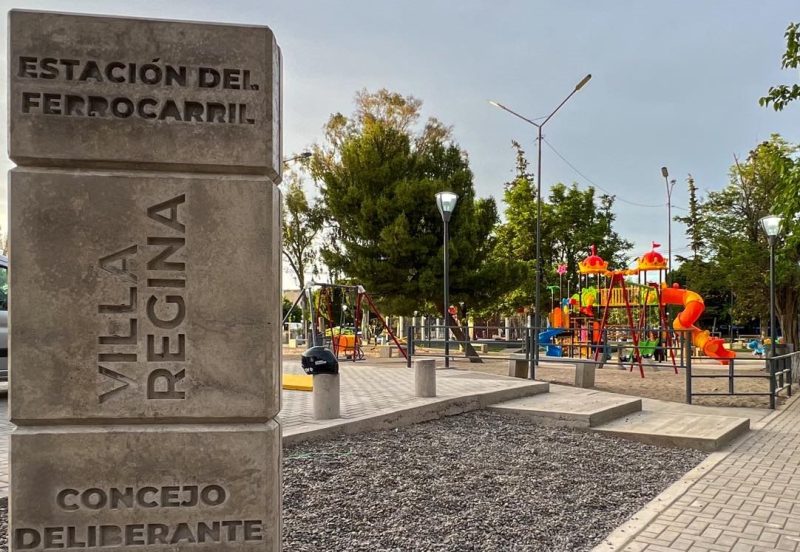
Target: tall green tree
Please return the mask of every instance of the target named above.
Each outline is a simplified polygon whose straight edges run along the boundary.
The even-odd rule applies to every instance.
[[[438,191],[452,191],[460,197],[450,223],[450,290],[452,303],[462,301],[478,309],[514,283],[514,263],[490,258],[494,240],[492,233],[498,217],[494,200],[476,198],[467,156],[454,141],[450,129],[432,118],[420,125],[422,101],[382,89],[373,93],[363,91],[357,94],[355,111],[350,117],[338,113],[331,116],[325,128],[325,142],[314,148],[310,165],[313,176],[319,183],[328,222],[333,230],[323,256],[327,264],[351,280],[361,284],[378,297],[383,307],[396,314],[410,314],[427,303],[442,308],[443,252],[443,223],[434,200]]]
[[[316,239],[322,229],[324,219],[322,209],[318,202],[310,202],[305,191],[300,173],[294,171],[289,173],[283,196],[282,213],[282,253],[297,280],[301,290],[305,287],[307,274],[318,272],[318,249],[316,245]]]
[[[553,268],[557,264],[563,263],[567,265],[567,276],[572,285],[577,283],[578,263],[587,256],[592,245],[596,246],[598,254],[609,262],[609,266],[619,268],[626,267],[628,259],[626,254],[632,246],[631,242],[621,237],[613,228],[615,217],[613,211],[614,197],[604,194],[597,197],[593,186],[582,190],[575,184],[569,186],[559,183],[552,186],[548,199],[550,206],[544,215],[545,241],[548,245],[546,258],[548,270],[546,274],[550,283],[559,282]]]
[[[682,217],[678,216],[674,217],[675,220],[682,223],[686,226],[686,234],[689,241],[689,247],[692,252],[691,260],[697,261],[700,257],[703,246],[702,227],[703,223],[703,219],[700,212],[700,203],[697,196],[697,187],[693,178],[690,174],[687,179],[687,183],[689,199],[688,204],[689,206],[687,215]],[[676,254],[676,258],[682,263],[686,262],[691,259]]]
[[[632,245],[614,230],[613,196],[603,195],[597,197],[594,188],[579,189],[576,184],[568,186],[557,182],[550,190],[542,205],[541,242],[542,272],[543,276],[541,304],[547,306],[549,297],[547,286],[559,284],[559,277],[554,270],[557,264],[566,263],[568,271],[563,281],[574,286],[577,282],[578,262],[587,256],[591,245],[596,245],[600,254],[614,266],[624,266],[627,262],[626,253]],[[516,158],[516,177],[506,185],[504,197],[506,222],[497,229],[497,244],[495,256],[518,259],[525,264],[527,276],[511,291],[501,299],[503,305],[509,310],[533,304],[535,291],[536,197],[536,185],[528,169],[528,162],[520,145],[513,141]]]
[[[717,274],[725,283],[726,288],[732,290],[736,298],[734,313],[740,320],[749,316],[759,316],[767,327],[769,322],[769,251],[766,238],[760,224],[760,219],[773,211],[780,190],[786,186],[785,179],[797,169],[797,147],[788,144],[779,135],[773,135],[770,140],[760,144],[742,161],[737,160],[731,170],[730,184],[723,190],[709,193],[701,208],[705,222],[704,229],[705,239],[710,247],[711,260],[717,265]],[[782,333],[789,343],[797,344],[798,324],[797,310],[800,305],[800,249],[795,237],[800,230],[795,216],[784,216],[783,236],[776,247],[776,308]]]
[[[771,103],[775,111],[781,111],[791,102],[800,98],[800,84],[795,83],[791,85],[781,85],[770,87],[767,95],[759,99],[760,105],[767,106]],[[800,24],[794,22],[789,24],[785,33],[786,43],[786,49],[782,57],[782,69],[800,69]]]

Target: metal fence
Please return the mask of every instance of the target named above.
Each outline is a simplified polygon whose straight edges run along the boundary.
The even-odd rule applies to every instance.
[[[533,352],[535,347],[539,347],[539,361],[572,365],[584,363],[601,367],[608,364],[623,365],[631,370],[650,368],[670,369],[685,376],[685,402],[692,405],[693,398],[703,396],[761,396],[768,398],[770,408],[775,408],[777,398],[784,392],[791,397],[793,383],[800,373],[800,352],[766,358],[764,374],[736,373],[736,359],[730,360],[724,373],[713,374],[697,373],[693,361],[714,359],[698,355],[692,343],[690,332],[649,328],[633,330],[627,328],[589,329],[581,334],[581,330],[563,330],[553,336],[553,328],[539,328],[528,325],[512,327],[492,326],[450,327],[449,354],[445,354],[444,325],[425,325],[406,328],[407,366],[411,367],[413,358],[420,355],[419,349],[424,349],[422,355],[428,358],[443,358],[446,366],[454,359],[481,362],[485,360],[527,361],[527,378],[536,379],[537,368]],[[693,382],[702,379],[727,379],[727,390],[713,392],[695,391]],[[765,392],[742,391],[736,387],[736,380],[760,379],[765,381]],[[643,336],[658,336],[657,345],[645,348]],[[469,339],[477,333],[495,337],[488,339]]]

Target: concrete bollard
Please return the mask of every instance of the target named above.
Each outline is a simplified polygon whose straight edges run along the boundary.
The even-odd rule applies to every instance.
[[[508,376],[518,378],[528,378],[528,361],[525,354],[513,353],[508,361],[509,365]]]
[[[335,419],[340,417],[340,382],[338,374],[317,374],[313,376],[313,389],[312,393],[313,409],[313,417],[317,420]]]
[[[595,371],[599,364],[595,363],[585,363],[576,363],[575,386],[579,388],[593,388],[595,384]]]
[[[414,359],[415,379],[415,395],[418,397],[436,397],[436,376],[435,359]]]

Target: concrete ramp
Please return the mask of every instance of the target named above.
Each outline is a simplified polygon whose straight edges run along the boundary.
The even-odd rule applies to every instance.
[[[593,429],[607,434],[660,446],[669,446],[681,448],[691,448],[709,452],[718,450],[749,430],[750,426],[750,418],[725,416],[682,414],[651,411],[642,411]]]
[[[642,399],[592,390],[555,386],[551,386],[549,393],[527,397],[490,406],[489,409],[497,412],[529,418],[543,424],[579,428],[593,428],[626,415],[640,411],[642,407]]]
[[[522,417],[546,425],[588,429],[619,437],[661,446],[696,449],[709,452],[718,450],[749,430],[752,415],[757,419],[761,412],[753,413],[746,409],[729,409],[687,405],[634,397],[594,390],[550,384],[550,392],[516,399],[487,407],[492,411]]]

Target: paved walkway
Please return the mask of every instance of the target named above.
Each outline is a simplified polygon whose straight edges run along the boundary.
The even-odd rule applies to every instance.
[[[763,428],[751,433],[727,452],[714,454],[676,485],[683,488],[671,497],[672,501],[667,507],[639,527],[633,538],[616,546],[599,546],[596,550],[622,550],[626,552],[705,551],[736,552],[800,551],[800,400],[795,399],[769,420]],[[647,508],[634,517],[645,517]]]

